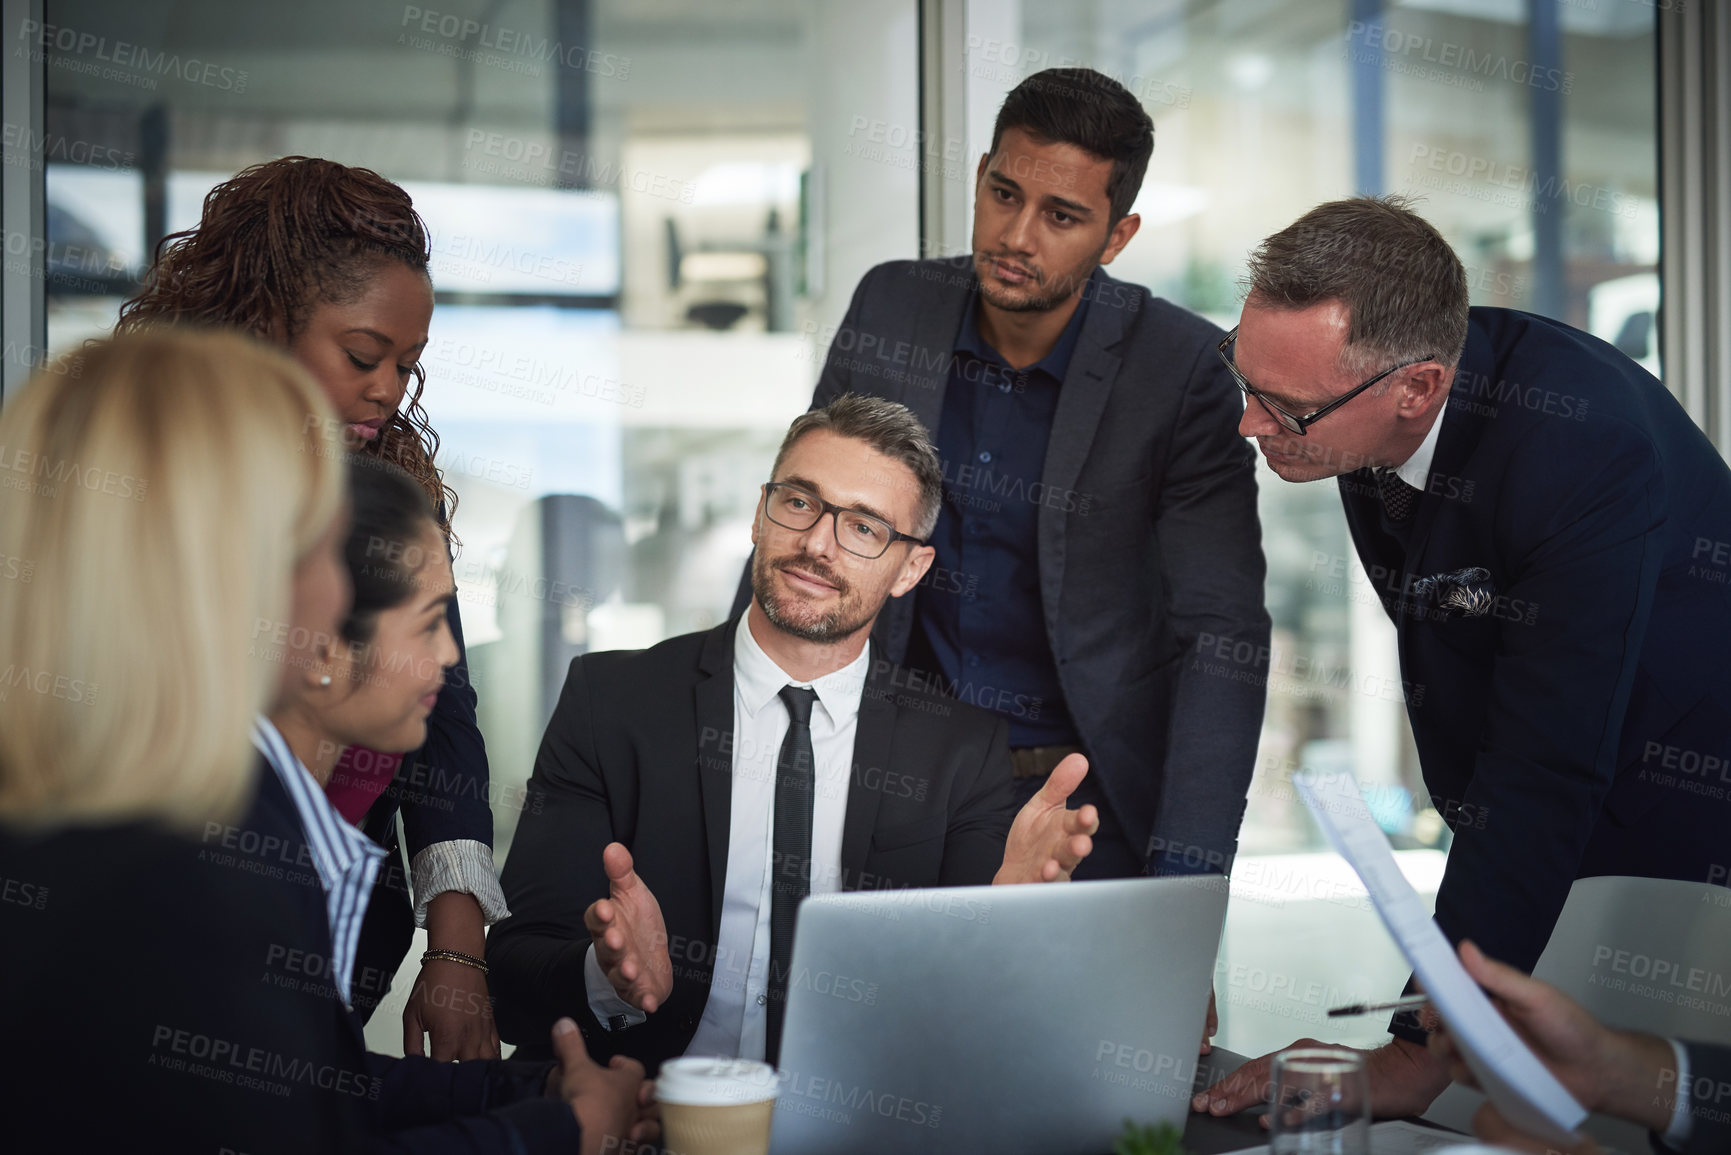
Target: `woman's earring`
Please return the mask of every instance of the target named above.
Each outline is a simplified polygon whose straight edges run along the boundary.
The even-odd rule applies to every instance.
[[[319,684],[322,686],[327,687],[332,684],[332,677],[327,674],[320,677]]]

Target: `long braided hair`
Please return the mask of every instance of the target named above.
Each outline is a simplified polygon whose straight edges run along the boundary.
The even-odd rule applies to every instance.
[[[160,241],[140,292],[122,305],[115,330],[119,333],[167,324],[236,328],[283,347],[303,330],[316,303],[350,301],[361,294],[379,261],[396,261],[427,277],[431,250],[426,227],[403,188],[370,170],[316,158],[291,156],[251,166],[206,194],[199,224]],[[426,375],[418,359],[412,368],[413,385],[399,409],[362,451],[402,467],[421,485],[439,512],[446,537],[458,499],[434,464],[440,442],[420,403]]]

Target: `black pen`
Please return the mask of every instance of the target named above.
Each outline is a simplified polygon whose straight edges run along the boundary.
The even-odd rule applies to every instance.
[[[1403,997],[1389,1002],[1370,1004],[1354,1004],[1333,1008],[1327,1011],[1327,1016],[1332,1018],[1354,1016],[1385,1011],[1397,1011],[1414,1010],[1429,1003],[1428,996],[1422,994]]]

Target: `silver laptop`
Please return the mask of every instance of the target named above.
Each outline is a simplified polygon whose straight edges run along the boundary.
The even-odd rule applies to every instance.
[[[1226,879],[1211,877],[863,892],[808,898],[799,909],[781,1057],[782,1083],[773,1123],[771,1155],[884,1155],[891,1152],[992,1152],[996,1155],[1097,1155],[1111,1149],[1126,1119],[1184,1125],[1227,900]]]

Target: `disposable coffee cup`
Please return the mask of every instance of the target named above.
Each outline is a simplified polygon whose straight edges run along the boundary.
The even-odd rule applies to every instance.
[[[655,1094],[660,1106],[664,1148],[669,1155],[767,1155],[774,1109],[779,1086],[775,1069],[765,1062],[739,1059],[685,1057],[664,1062],[655,1080]]]

